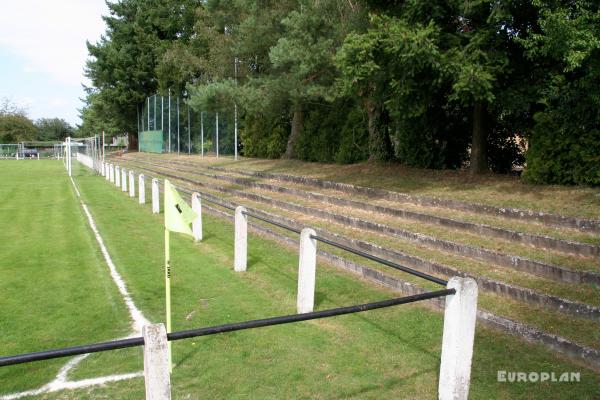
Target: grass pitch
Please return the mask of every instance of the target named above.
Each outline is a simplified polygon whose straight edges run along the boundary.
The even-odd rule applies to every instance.
[[[436,398],[443,315],[422,306],[410,305],[359,314],[174,342],[173,398]],[[128,315],[105,265],[61,163],[49,161],[4,161],[0,163],[0,220],[7,221],[0,232],[2,264],[0,315],[0,354],[5,355],[112,339],[129,333]],[[204,242],[195,245],[188,237],[172,236],[173,302],[175,330],[294,313],[298,254],[250,233],[248,273],[233,273],[233,226],[226,221],[204,216]],[[164,321],[163,238],[162,215],[151,215],[149,204],[143,207],[103,179],[77,167],[75,181],[136,304],[151,321]],[[598,374],[558,358],[539,347],[528,345],[514,338],[477,327],[471,389],[472,399],[555,398],[593,398],[600,390]],[[316,310],[394,297],[398,294],[358,280],[354,277],[319,263],[317,274]],[[68,377],[73,380],[115,373],[139,371],[142,367],[140,348],[93,355],[84,360]],[[50,380],[66,359],[0,369],[0,394],[36,387]],[[142,378],[110,385],[39,396],[46,399],[89,398],[111,398],[140,399],[145,395]],[[497,370],[547,372],[581,371],[581,383],[497,383]]]

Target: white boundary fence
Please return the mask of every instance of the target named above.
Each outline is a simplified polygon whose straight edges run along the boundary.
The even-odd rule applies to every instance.
[[[433,276],[398,265],[391,262],[318,236],[312,228],[298,230],[253,214],[241,205],[235,208],[215,202],[221,206],[234,211],[235,242],[234,249],[234,271],[239,272],[247,271],[248,231],[248,217],[251,216],[300,234],[298,276],[297,309],[298,314],[213,327],[167,334],[162,324],[149,325],[144,328],[143,338],[131,339],[131,346],[144,344],[144,370],[146,385],[146,398],[159,400],[170,399],[170,377],[168,361],[168,341],[231,331],[313,319],[358,312],[444,296],[445,300],[444,322],[438,391],[438,397],[442,400],[464,400],[468,398],[476,320],[478,290],[476,281],[471,278],[453,277],[447,282]],[[445,290],[435,291],[385,301],[314,312],[314,298],[316,283],[317,249],[317,240],[331,245],[445,286]],[[192,191],[191,204],[198,217],[193,223],[194,240],[202,240],[202,216],[201,195]],[[152,178],[152,213],[159,213],[159,179]],[[120,182],[123,187],[122,191],[126,192],[126,171],[117,165],[115,171],[117,175],[115,181],[117,188]],[[143,188],[144,175],[139,175],[139,202],[143,204],[142,199],[145,195]],[[134,172],[129,170],[129,181],[134,182]],[[114,167],[111,163],[108,168],[109,176]],[[102,344],[108,348],[99,351],[111,349],[110,344]],[[119,182],[119,173],[124,181]],[[0,366],[5,365],[0,358]]]

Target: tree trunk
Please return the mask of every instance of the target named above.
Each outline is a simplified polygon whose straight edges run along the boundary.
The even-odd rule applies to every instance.
[[[285,153],[283,158],[287,159],[291,159],[296,157],[296,153],[295,148],[296,144],[302,130],[303,124],[303,112],[301,104],[296,104],[294,107],[293,116],[290,135],[289,135]]]
[[[392,151],[391,142],[387,130],[388,118],[381,106],[370,100],[365,101],[365,107],[367,111],[368,119],[369,145],[369,160],[388,160],[392,158]]]
[[[487,154],[486,148],[487,140],[487,132],[485,126],[485,108],[482,102],[476,102],[473,107],[473,120],[472,141],[470,159],[470,169],[471,173],[476,174],[483,173],[488,171]]]
[[[128,133],[128,150],[131,151],[137,151],[138,149],[138,134]]]

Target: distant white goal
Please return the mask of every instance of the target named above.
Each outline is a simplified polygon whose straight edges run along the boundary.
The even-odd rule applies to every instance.
[[[0,159],[16,159],[20,158],[21,151],[20,150],[20,145],[18,144],[0,144]]]

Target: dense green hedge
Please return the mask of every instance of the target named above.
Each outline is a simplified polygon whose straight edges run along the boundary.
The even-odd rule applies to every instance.
[[[600,76],[596,68],[600,67],[600,62],[597,62],[594,69],[583,75],[579,79],[563,82],[557,87],[545,110],[535,115],[535,124],[526,158],[528,163],[523,177],[530,182],[539,183],[600,185],[600,97],[598,91],[600,87]]]

